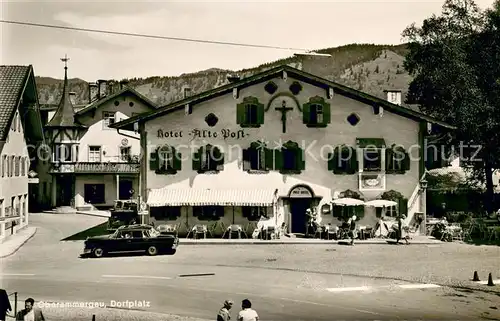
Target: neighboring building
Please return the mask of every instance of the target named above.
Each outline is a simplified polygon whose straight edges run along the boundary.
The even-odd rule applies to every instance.
[[[155,110],[156,106],[146,98],[127,86],[126,82],[120,82],[121,88],[115,91],[111,83],[103,80],[98,81],[98,84],[89,83],[90,100],[87,105],[74,107],[74,99],[75,93],[68,92],[67,66],[65,68],[65,74],[63,90],[61,100],[56,110],[50,106],[43,106],[43,118],[48,122],[45,126],[45,130],[50,138],[50,144],[52,151],[52,157],[50,173],[53,177],[51,195],[51,207],[71,207],[82,210],[111,207],[116,199],[129,199],[136,196],[139,189],[139,166],[140,144],[137,134],[126,138],[113,129],[109,129],[109,125],[137,114]]]
[[[39,110],[35,78],[32,66],[0,66],[0,243],[4,240],[7,236],[28,225],[29,219],[28,215],[30,202],[35,201],[38,194],[39,179],[38,174],[45,164],[37,156],[38,148],[44,144],[44,138]]]
[[[451,126],[420,113],[287,66],[280,66],[261,73],[185,99],[160,108],[154,112],[129,118],[111,126],[126,131],[139,131],[143,150],[149,151],[141,169],[141,194],[147,197],[151,216],[160,221],[178,225],[184,232],[198,223],[209,225],[212,230],[234,224],[244,225],[247,233],[251,232],[261,214],[271,217],[274,224],[286,223],[291,233],[305,233],[305,209],[315,206],[321,214],[322,224],[338,222],[331,215],[330,200],[350,191],[358,192],[367,200],[378,198],[385,192],[398,192],[401,211],[408,213],[408,223],[413,222],[415,212],[425,212],[425,188],[419,184],[425,173],[422,148],[428,128],[453,128]],[[374,209],[367,208],[360,224],[374,226],[377,219]]]

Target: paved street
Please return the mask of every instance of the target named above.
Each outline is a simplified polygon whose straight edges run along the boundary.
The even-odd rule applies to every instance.
[[[444,278],[446,282],[453,282],[473,273],[465,270],[475,266],[483,280],[488,270],[499,276],[499,248],[445,244],[437,246],[400,246],[362,245],[353,247],[312,245],[212,246],[181,245],[176,255],[152,257],[141,256],[94,259],[79,259],[84,242],[58,242],[63,238],[106,220],[89,216],[44,214],[31,216],[31,223],[39,227],[38,234],[14,255],[2,260],[1,286],[10,292],[18,291],[21,299],[31,296],[38,300],[59,302],[64,301],[94,301],[116,306],[123,301],[150,301],[149,306],[135,307],[149,312],[169,313],[213,320],[215,313],[225,299],[233,299],[237,304],[244,298],[251,299],[262,320],[322,320],[345,319],[373,320],[404,319],[450,319],[471,320],[481,318],[500,319],[498,295],[476,291],[460,291],[438,286],[415,284],[410,276],[427,283]],[[195,273],[214,274],[206,276],[181,276]],[[313,271],[318,273],[299,272],[292,269]],[[395,281],[392,277],[409,281]]]

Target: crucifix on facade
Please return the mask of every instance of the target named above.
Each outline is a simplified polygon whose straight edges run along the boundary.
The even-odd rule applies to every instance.
[[[276,107],[275,109],[276,111],[280,111],[282,114],[281,120],[282,122],[282,129],[283,133],[286,133],[286,122],[287,118],[286,116],[289,111],[293,110],[293,108],[292,107],[288,107],[286,106],[286,102],[284,99],[282,102],[282,106],[280,107]]]

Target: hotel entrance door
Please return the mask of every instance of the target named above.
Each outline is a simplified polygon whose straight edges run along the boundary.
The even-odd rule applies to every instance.
[[[297,234],[306,234],[307,228],[308,218],[306,214],[306,210],[310,208],[314,199],[314,195],[311,189],[307,186],[296,186],[290,190],[288,197],[289,202],[290,206],[290,232]]]

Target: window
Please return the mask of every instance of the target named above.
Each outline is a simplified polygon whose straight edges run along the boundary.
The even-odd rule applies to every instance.
[[[18,156],[14,158],[15,166],[15,172],[14,174],[16,177],[20,175],[20,157]]]
[[[181,217],[181,206],[165,206],[161,207],[150,207],[150,213],[151,217],[153,217],[157,220],[165,220],[170,221],[175,220],[180,217]]]
[[[131,148],[130,146],[122,147],[124,146],[120,147],[120,157],[122,161],[130,161],[131,159]]]
[[[115,123],[115,117],[116,113],[114,112],[109,112],[105,111],[104,113],[103,111],[103,127],[104,129],[108,128],[111,124]]]
[[[5,155],[2,156],[1,173],[2,177],[5,177],[7,172],[7,156]]]
[[[224,161],[224,155],[217,146],[207,145],[200,148],[193,156],[193,169],[200,173],[212,171],[219,171],[223,169]]]
[[[410,169],[410,158],[402,146],[394,146],[386,149],[386,161],[385,159],[386,167],[386,173],[393,174],[403,174]]]
[[[281,173],[294,174],[298,174],[305,169],[305,164],[303,152],[296,142],[289,141],[283,145],[283,146],[276,155],[276,169],[280,170]]]
[[[86,203],[93,204],[104,204],[105,202],[105,184],[84,184],[84,200]]]
[[[363,171],[381,171],[382,169],[382,154],[380,149],[364,149],[363,152]]]
[[[198,220],[203,221],[214,221],[218,220],[222,217],[224,216],[224,207],[222,206],[194,206],[193,209],[193,216],[198,218]]]
[[[167,145],[157,148],[154,152],[150,154],[150,170],[154,171],[158,174],[175,174],[182,169],[182,155],[175,151],[177,150],[173,147]]]
[[[246,218],[250,221],[256,221],[260,219],[261,217],[268,218],[268,209],[267,207],[259,206],[246,206],[242,207],[242,216]]]
[[[72,160],[72,145],[70,144],[59,144],[55,146],[54,151],[53,159],[57,162],[71,162]]]
[[[319,96],[314,97],[310,98],[309,102],[303,105],[303,123],[307,125],[307,127],[325,127],[331,122],[330,109],[330,104],[327,103],[324,98]]]
[[[15,156],[10,156],[10,162],[9,177],[13,177],[14,171],[14,162]]]
[[[26,164],[25,159],[23,156],[20,160],[21,174],[19,175],[24,176],[25,176],[25,172]]]
[[[238,104],[236,114],[237,118],[237,122],[241,127],[246,128],[250,127],[253,128],[257,128],[261,126],[264,122],[264,113],[265,109],[263,104],[260,103],[256,97],[250,97],[252,96],[244,98],[242,103]]]
[[[274,169],[274,151],[265,147],[264,143],[253,142],[248,149],[243,150],[243,171],[266,171]]]
[[[328,170],[333,172],[335,174],[355,174],[358,170],[358,164],[356,151],[354,148],[346,146],[337,146],[333,152],[328,154]]]
[[[101,162],[101,146],[89,146],[89,157],[88,155],[89,162]]]

